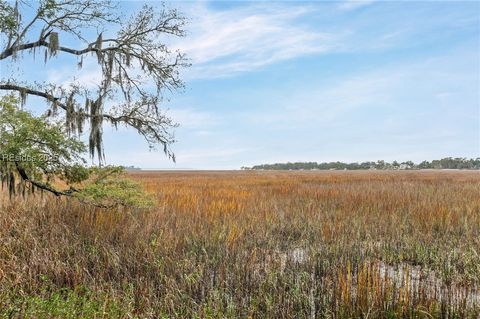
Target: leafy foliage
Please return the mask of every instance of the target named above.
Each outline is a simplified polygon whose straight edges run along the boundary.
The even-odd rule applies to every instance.
[[[78,59],[73,68],[82,68],[84,60],[93,57],[103,76],[98,88],[93,89],[75,81],[67,86],[62,83],[41,82],[23,83],[14,75],[8,78],[4,72],[0,81],[0,90],[18,94],[19,98],[8,96],[1,100],[0,119],[0,174],[3,186],[7,186],[11,197],[19,192],[24,195],[37,189],[61,196],[75,197],[81,201],[101,207],[128,206],[151,206],[151,198],[143,192],[140,185],[126,178],[122,169],[115,167],[101,167],[104,162],[103,141],[103,125],[108,123],[116,128],[121,125],[131,128],[144,137],[150,148],[155,148],[160,145],[167,156],[176,160],[169,147],[174,142],[173,129],[177,125],[160,110],[164,90],[172,91],[183,88],[183,83],[179,77],[179,69],[188,66],[185,56],[179,51],[172,52],[161,40],[168,36],[180,37],[185,35],[183,28],[186,19],[175,10],[161,6],[158,10],[146,5],[129,18],[124,17],[122,12],[117,11],[117,4],[108,0],[42,0],[37,2],[11,1],[0,0],[0,32],[1,36],[0,59],[1,63],[13,63],[27,55],[43,55],[44,63],[49,63],[52,57],[61,54],[73,55]],[[43,105],[44,111],[42,116],[36,116],[19,108],[27,104],[27,96],[42,97],[46,103],[33,106],[38,112]],[[87,167],[84,157],[88,153],[99,160],[99,167]],[[81,48],[65,47],[64,38],[76,39]],[[79,139],[85,129],[89,129],[88,146]],[[95,34],[88,41],[84,34]]]
[[[24,194],[28,191],[33,192],[37,189],[50,192],[58,196],[62,195],[74,197],[84,202],[102,207],[129,206],[139,206],[144,207],[152,204],[150,197],[143,192],[141,186],[125,177],[122,168],[110,166],[104,167],[85,167],[86,160],[82,157],[86,150],[86,145],[77,139],[67,136],[63,125],[47,121],[46,116],[36,117],[28,112],[18,108],[16,99],[10,95],[0,100],[0,173],[3,186],[7,186],[12,197],[18,190]],[[58,189],[59,184],[67,185],[65,190]]]
[[[17,22],[16,18],[15,9],[11,6],[5,1],[0,1],[0,32],[2,33],[11,34],[17,27]]]
[[[91,169],[89,178],[90,182],[86,184],[82,191],[76,194],[77,198],[86,203],[91,203],[103,207],[125,206],[136,207],[151,207],[154,203],[153,198],[143,192],[142,187],[139,183],[126,177],[121,167],[110,166],[103,168],[95,167]]]
[[[50,117],[62,116],[67,133],[81,133],[88,124],[89,134],[89,152],[92,157],[97,156],[101,163],[104,158],[103,149],[102,128],[105,123],[109,123],[115,127],[122,125],[131,128],[144,137],[150,148],[156,148],[159,144],[167,155],[174,160],[174,155],[168,146],[175,141],[172,130],[176,125],[171,119],[161,112],[160,107],[165,90],[172,91],[183,88],[183,83],[179,77],[179,69],[189,65],[184,55],[177,51],[173,52],[160,40],[168,36],[180,37],[185,35],[183,28],[186,20],[176,10],[163,7],[156,9],[147,5],[129,18],[125,18],[111,1],[95,0],[45,0],[30,4],[19,1],[13,3],[0,0],[0,15],[2,42],[0,49],[0,61],[12,61],[21,58],[27,53],[31,55],[43,54],[45,63],[49,62],[50,58],[61,53],[76,56],[78,60],[78,67],[82,68],[84,60],[93,55],[102,74],[102,81],[96,90],[77,82],[67,86],[60,83],[22,83],[16,77],[0,79],[0,90],[18,92],[24,104],[28,95],[41,96],[47,103],[45,113]],[[63,38],[75,38],[82,44],[82,48],[65,47],[62,43]],[[35,12],[30,20],[24,20],[22,12],[27,6]],[[96,36],[88,41],[84,36],[85,31],[97,32]],[[113,101],[112,106],[106,106],[108,101]],[[115,34],[112,30],[119,30]]]
[[[10,95],[0,100],[0,147],[1,165],[0,170],[3,184],[7,184],[10,190],[10,194],[14,195],[16,186],[24,193],[27,186],[31,186],[30,191],[34,191],[35,187],[54,190],[51,184],[55,176],[68,183],[74,181],[80,181],[86,174],[85,170],[80,169],[85,162],[81,155],[87,149],[83,143],[71,137],[67,137],[61,124],[48,122],[45,117],[34,117],[31,113],[18,109],[16,99]],[[15,175],[19,175],[20,181],[17,186]],[[25,185],[26,181],[30,181],[30,185]]]

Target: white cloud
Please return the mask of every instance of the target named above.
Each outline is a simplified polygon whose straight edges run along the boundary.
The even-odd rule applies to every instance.
[[[323,87],[318,87],[310,86],[298,89],[284,94],[280,100],[276,104],[278,111],[267,115],[260,115],[256,114],[247,116],[252,122],[270,127],[300,128],[310,125],[326,127],[333,123],[337,123],[343,116],[356,109],[381,104],[388,105],[394,87],[401,81],[404,76],[403,74],[391,74],[383,72],[373,72],[341,79],[331,83],[327,86]]]
[[[175,108],[166,112],[174,121],[179,123],[181,127],[185,128],[194,129],[204,128],[209,127],[216,124],[220,122],[220,119],[216,116],[208,112],[200,111],[190,108]]]
[[[78,70],[76,66],[76,62],[72,62],[72,64],[54,68],[49,67],[46,72],[47,74],[47,83],[54,83],[61,86],[65,88],[69,87],[72,84],[76,83],[81,85],[88,89],[96,89],[101,84],[102,78],[102,72],[100,67],[98,63],[94,62],[92,58],[86,58],[83,65],[82,69]]]
[[[347,11],[354,10],[361,7],[367,6],[375,2],[375,0],[346,0],[339,4],[339,9]]]
[[[468,99],[473,94],[475,85],[478,85],[478,78],[470,72],[470,61],[475,61],[475,54],[464,50],[457,53],[426,59],[420,62],[410,62],[390,66],[376,70],[340,78],[331,82],[327,86],[317,87],[310,85],[293,90],[286,93],[278,93],[276,107],[277,112],[273,113],[268,110],[268,114],[245,114],[246,120],[258,125],[288,129],[295,128],[301,129],[307,126],[314,126],[326,128],[337,125],[341,125],[351,113],[361,110],[370,116],[379,116],[374,113],[378,108],[394,115],[396,123],[380,123],[384,129],[392,131],[395,125],[399,125],[400,131],[409,125],[408,113],[421,114],[425,116],[443,107],[442,111],[458,109],[474,110],[473,105],[466,103],[453,107],[457,100]],[[420,106],[413,110],[411,104]],[[401,109],[409,110],[402,115]],[[461,86],[457,83],[469,83]]]
[[[198,5],[188,14],[193,17],[189,28],[191,33],[185,38],[175,44],[177,48],[187,53],[193,64],[193,68],[189,70],[186,76],[192,78],[202,78],[221,77],[252,70],[280,61],[316,53],[320,53],[332,50],[335,46],[335,37],[331,34],[314,30],[300,24],[298,20],[305,16],[312,8],[304,6],[284,7],[271,5],[267,6],[255,5],[240,9],[221,11],[213,11],[202,5]]]

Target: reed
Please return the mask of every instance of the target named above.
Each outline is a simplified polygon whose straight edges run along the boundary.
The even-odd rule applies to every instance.
[[[332,318],[477,318],[480,314],[480,174],[464,171],[442,171],[266,172],[136,172],[131,175],[157,198],[158,206],[141,210],[102,210],[47,196],[8,201],[6,193],[2,193],[0,216],[0,318]]]

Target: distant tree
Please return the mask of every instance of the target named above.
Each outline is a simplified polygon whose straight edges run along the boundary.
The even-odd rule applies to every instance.
[[[363,170],[375,168],[376,169],[397,169],[401,167],[408,169],[422,169],[435,168],[439,169],[444,168],[480,169],[480,158],[473,159],[459,158],[446,158],[439,160],[435,160],[431,163],[427,161],[424,161],[417,165],[412,161],[405,161],[400,164],[396,161],[389,163],[379,159],[377,162],[348,163],[338,162],[325,162],[321,163],[311,162],[282,163],[255,165],[250,169],[290,170],[305,169],[314,169],[323,170],[336,169],[341,170],[345,169],[352,170],[357,170],[361,169]]]
[[[431,164],[431,168],[436,169],[441,169],[443,168],[440,160],[432,160]]]
[[[418,166],[419,169],[427,169],[432,168],[432,166],[430,162],[426,161],[422,161]]]
[[[405,164],[410,168],[414,168],[415,167],[415,163],[411,161],[406,161]]]
[[[380,169],[384,169],[386,164],[384,160],[378,160],[375,164],[375,168]]]

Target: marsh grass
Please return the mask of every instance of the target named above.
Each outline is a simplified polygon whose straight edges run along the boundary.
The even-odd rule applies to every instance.
[[[158,198],[158,205],[149,209],[105,211],[45,196],[10,203],[4,200],[0,212],[0,317],[65,318],[132,318],[352,318],[475,318],[479,317],[478,288],[480,276],[480,175],[476,172],[450,171],[370,172],[138,172],[131,174]]]

